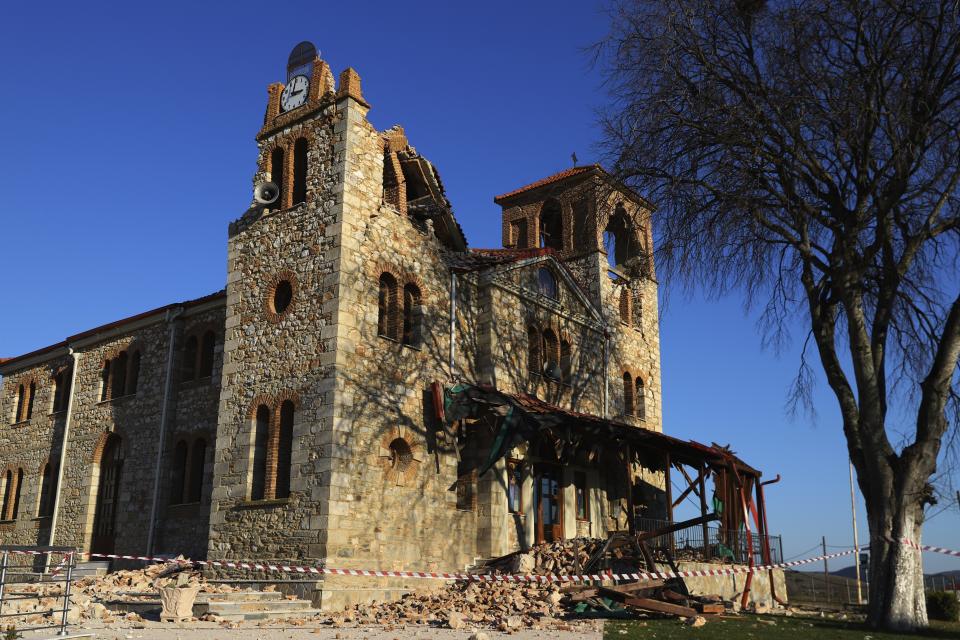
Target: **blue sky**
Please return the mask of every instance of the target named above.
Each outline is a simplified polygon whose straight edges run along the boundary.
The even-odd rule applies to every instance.
[[[256,155],[254,135],[262,122],[268,83],[283,79],[287,53],[300,40],[312,40],[336,73],[350,65],[360,72],[372,122],[380,129],[402,123],[412,143],[436,164],[472,247],[499,246],[499,212],[491,197],[569,166],[571,151],[585,164],[597,159],[595,111],[604,100],[599,74],[583,49],[603,35],[609,23],[601,5],[588,2],[376,3],[275,2],[270,4],[237,1],[228,3],[19,3],[5,9],[6,34],[0,43],[5,79],[0,101],[0,181],[5,304],[0,319],[0,356],[17,355],[63,339],[67,335],[171,302],[202,296],[224,287],[227,223],[240,215],[249,202]],[[747,314],[737,296],[710,303],[698,292],[688,297],[672,291],[661,321],[665,430],[678,437],[727,444],[771,478],[780,473],[784,480],[767,489],[770,529],[783,534],[785,556],[800,554],[826,538],[833,551],[852,543],[846,452],[834,400],[821,378],[816,392],[817,417],[788,418],[785,403],[802,336],[780,354],[762,349],[755,315]],[[935,517],[926,528],[926,542],[960,548],[960,515],[956,508]],[[960,569],[960,560],[927,555],[927,570]],[[861,541],[867,540],[865,514],[860,504]]]

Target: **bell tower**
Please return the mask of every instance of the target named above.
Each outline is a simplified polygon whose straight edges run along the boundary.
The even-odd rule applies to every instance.
[[[612,415],[618,419],[656,430],[662,430],[660,407],[660,359],[657,287],[653,257],[653,205],[616,180],[597,164],[571,168],[494,198],[502,210],[502,236],[504,247],[522,249],[548,249],[566,264],[606,319],[611,363],[608,370]]]
[[[333,429],[342,283],[340,275],[346,234],[344,221],[358,217],[351,161],[357,154],[357,123],[363,124],[369,106],[362,98],[358,73],[348,68],[341,73],[338,91],[329,67],[310,42],[297,44],[286,63],[285,81],[268,85],[265,121],[256,136],[258,151],[254,205],[229,225],[224,352],[208,554],[210,558],[247,557],[324,561],[328,530],[325,514],[329,508],[335,443]]]

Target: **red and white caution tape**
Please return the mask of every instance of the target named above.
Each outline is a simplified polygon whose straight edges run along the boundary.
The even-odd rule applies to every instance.
[[[178,562],[211,567],[321,575],[338,575],[362,577],[384,577],[473,581],[480,582],[524,582],[551,583],[614,580],[632,580],[636,581],[666,579],[681,577],[702,577],[739,574],[769,570],[777,568],[797,566],[852,554],[853,550],[849,550],[807,559],[769,565],[743,566],[696,570],[628,573],[603,573],[583,575],[527,574],[482,574],[348,569],[237,561],[204,561],[172,560],[168,558],[90,553],[89,557],[157,562]]]
[[[730,575],[766,571],[774,569],[794,567],[853,554],[854,549],[809,558],[767,565],[725,567],[721,568],[681,571],[645,572],[620,574],[606,573],[583,575],[524,574],[502,575],[434,572],[345,569],[311,566],[302,566],[244,561],[195,561],[156,557],[94,553],[80,554],[93,558],[114,559],[166,563],[174,562],[183,564],[260,571],[294,573],[316,575],[337,575],[361,577],[402,578],[454,580],[485,582],[524,582],[551,583],[614,580],[630,580],[639,581],[663,579]],[[904,537],[900,542],[915,549],[960,557],[960,551],[927,545],[920,545]],[[43,555],[47,552],[17,550],[9,553],[28,555]]]
[[[960,551],[950,549],[936,546],[926,545],[920,545],[913,541],[907,538],[903,538],[899,541],[905,545],[921,551],[927,551],[956,557],[960,557]]]

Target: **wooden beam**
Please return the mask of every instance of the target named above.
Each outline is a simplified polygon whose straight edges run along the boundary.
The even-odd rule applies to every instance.
[[[641,541],[669,534],[682,529],[698,525],[704,522],[709,522],[718,519],[718,515],[714,513],[672,524],[668,526],[662,527],[652,531],[638,533],[635,537],[637,541]]]
[[[672,507],[674,508],[682,502],[692,491],[699,496],[699,491],[697,491],[697,484],[701,478],[699,474],[695,480],[691,480],[688,474],[684,471],[682,467],[679,467],[684,476],[689,482],[688,486],[677,499],[673,501]]]
[[[697,611],[692,608],[648,598],[626,598],[623,603],[624,605],[649,611],[686,617],[692,617],[697,615]]]
[[[706,464],[702,464],[699,478],[700,490],[700,497],[701,515],[706,517],[708,508],[706,498],[706,487],[705,482],[708,472],[708,468]],[[702,560],[707,563],[711,558],[710,549],[708,521],[704,520],[702,524],[703,548],[703,555]]]
[[[695,494],[698,495],[700,494],[695,486],[696,481],[692,479],[686,471],[684,467],[681,463],[674,463],[675,468],[677,468],[682,474],[686,480],[688,484],[692,487]],[[697,479],[699,481],[699,474]],[[679,503],[679,500],[676,502]]]

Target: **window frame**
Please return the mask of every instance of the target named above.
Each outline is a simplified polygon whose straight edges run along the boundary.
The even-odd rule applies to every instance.
[[[508,458],[506,463],[507,479],[507,510],[510,515],[524,515],[523,502],[523,463],[520,459]],[[516,486],[516,508],[514,508],[513,499],[511,493],[511,489]],[[512,484],[512,482],[516,476],[517,481],[516,485]]]
[[[591,522],[589,490],[589,481],[586,471],[578,470],[574,470],[573,475],[575,511],[576,520],[580,522]],[[581,505],[582,507],[582,516],[581,513]]]

